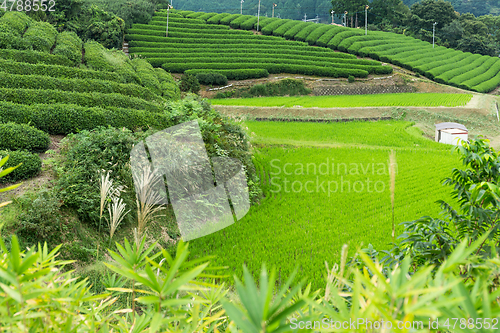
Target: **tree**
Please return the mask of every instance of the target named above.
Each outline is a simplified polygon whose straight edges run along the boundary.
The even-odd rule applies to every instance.
[[[409,18],[410,14],[410,9],[400,0],[373,0],[370,6],[369,23],[375,24],[379,24],[385,20],[389,21],[393,25],[401,25]]]
[[[478,35],[469,35],[471,36],[466,36],[461,39],[458,44],[457,48],[462,51],[492,56],[496,56],[497,50],[495,46],[490,42],[488,38]]]
[[[436,28],[441,29],[445,26],[449,24],[454,20],[458,18],[458,15],[455,11],[451,3],[443,0],[424,0],[420,3],[412,4],[411,11],[412,15],[416,16],[422,20],[426,23],[427,29],[432,29],[432,23],[437,22]]]
[[[369,4],[367,0],[332,0],[332,9],[337,13],[343,14],[346,10],[348,13],[347,17],[351,17],[351,27],[353,27],[353,19],[357,13],[364,13],[365,6]]]

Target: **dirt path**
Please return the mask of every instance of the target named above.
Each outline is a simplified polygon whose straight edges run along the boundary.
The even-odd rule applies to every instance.
[[[39,189],[45,186],[50,183],[50,181],[54,179],[54,173],[51,167],[50,159],[52,155],[48,152],[39,155],[42,161],[42,169],[39,175],[35,177],[21,182],[23,184],[14,190],[3,193],[0,193],[0,202],[7,201],[11,200],[14,197],[20,196],[28,190],[34,190]],[[60,143],[64,136],[60,135],[53,135],[49,137],[51,141],[49,148],[49,151],[52,151],[56,154],[58,154],[60,150]],[[4,188],[20,182],[15,183],[4,183],[0,184],[0,188]]]

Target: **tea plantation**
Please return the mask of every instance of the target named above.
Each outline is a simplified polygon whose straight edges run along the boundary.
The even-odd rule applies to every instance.
[[[326,49],[313,47],[302,41],[291,41],[278,37],[256,35],[249,31],[233,30],[228,26],[216,24],[220,22],[213,20],[205,21],[211,14],[203,15],[196,19],[182,16],[176,13],[169,15],[168,37],[166,37],[166,14],[159,11],[147,25],[135,23],[126,36],[130,46],[130,52],[144,56],[155,67],[161,67],[173,73],[192,73],[214,71],[224,74],[230,79],[243,79],[268,76],[268,74],[289,73],[334,77],[366,77],[370,74],[389,74],[393,69],[389,66],[384,66],[378,61],[359,59],[355,56]],[[231,16],[215,15],[223,22]]]
[[[178,11],[170,16],[169,37],[165,37],[166,21],[166,12],[160,12],[155,15],[149,25],[135,25],[126,38],[130,41],[132,52],[144,55],[155,66],[160,66],[172,72],[183,72],[190,69],[198,71],[217,70],[228,74],[228,69],[251,69],[252,74],[230,77],[234,79],[264,76],[265,72],[256,73],[256,68],[265,69],[270,73],[278,73],[282,72],[328,76],[343,76],[350,75],[364,78],[368,74],[379,74],[392,72],[388,68],[370,60],[357,59],[348,55],[367,57],[400,66],[421,74],[437,82],[469,90],[485,93],[490,92],[500,85],[500,59],[496,57],[483,56],[438,46],[434,48],[431,43],[403,35],[369,30],[367,36],[362,29],[356,29],[275,18],[260,18],[259,29],[264,37],[245,30],[255,30],[257,26],[257,17],[249,15],[205,13],[184,11]],[[312,48],[307,46],[320,46]]]

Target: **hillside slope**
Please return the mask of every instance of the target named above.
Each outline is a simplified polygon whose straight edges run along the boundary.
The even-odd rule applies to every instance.
[[[269,38],[283,37],[270,43],[274,44],[272,48],[277,49],[285,42],[283,38],[322,47],[313,50],[327,49],[336,50],[362,57],[368,57],[400,66],[419,73],[437,82],[451,85],[464,89],[485,93],[490,92],[500,85],[500,58],[484,56],[455,50],[439,46],[435,47],[430,43],[402,35],[392,33],[369,31],[367,35],[362,29],[357,29],[274,18],[261,18],[258,29]],[[177,13],[201,24],[228,25],[234,29],[252,30],[256,29],[257,21],[256,17],[236,14],[224,14],[178,11]],[[158,13],[149,24],[156,25],[166,20],[165,13]],[[242,52],[248,50],[249,45],[240,45]],[[255,43],[263,45],[265,38],[259,36],[263,40]],[[168,40],[164,37],[159,37],[163,42]],[[222,62],[224,61],[215,59],[211,62]],[[145,49],[134,50],[144,53]],[[169,37],[169,43],[175,39]]]
[[[241,79],[266,76],[270,74],[285,73],[337,77],[366,77],[370,74],[389,74],[393,69],[389,66],[384,66],[378,61],[358,59],[356,56],[337,52],[329,49],[312,47],[303,41],[292,41],[279,37],[257,35],[249,31],[233,30],[226,26],[211,23],[227,22],[234,15],[224,14],[215,15],[209,21],[204,20],[212,14],[207,14],[197,19],[184,17],[175,13],[169,15],[169,26],[168,37],[166,37],[166,17],[164,12],[158,12],[148,25],[135,24],[126,37],[130,44],[129,51],[146,57],[152,65],[174,73],[182,73],[186,71],[218,71],[228,76],[229,79]],[[253,27],[253,22],[246,27]]]

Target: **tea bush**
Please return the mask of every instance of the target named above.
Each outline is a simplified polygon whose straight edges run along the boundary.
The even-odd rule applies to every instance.
[[[0,156],[4,157],[9,154],[9,159],[4,166],[4,168],[14,167],[22,163],[19,167],[9,174],[4,177],[0,178],[0,182],[15,182],[17,181],[31,178],[35,176],[41,171],[42,163],[40,158],[38,155],[25,151],[18,151],[0,150]]]
[[[214,85],[223,86],[227,85],[228,81],[227,77],[221,74],[217,73],[211,73],[207,72],[205,73],[200,73],[196,74],[196,78],[199,82],[200,84],[209,85]]]
[[[10,122],[5,124],[0,124],[0,150],[26,150],[32,152],[43,152],[47,150],[50,144],[50,139],[48,134],[29,125],[25,124],[19,124]]]

